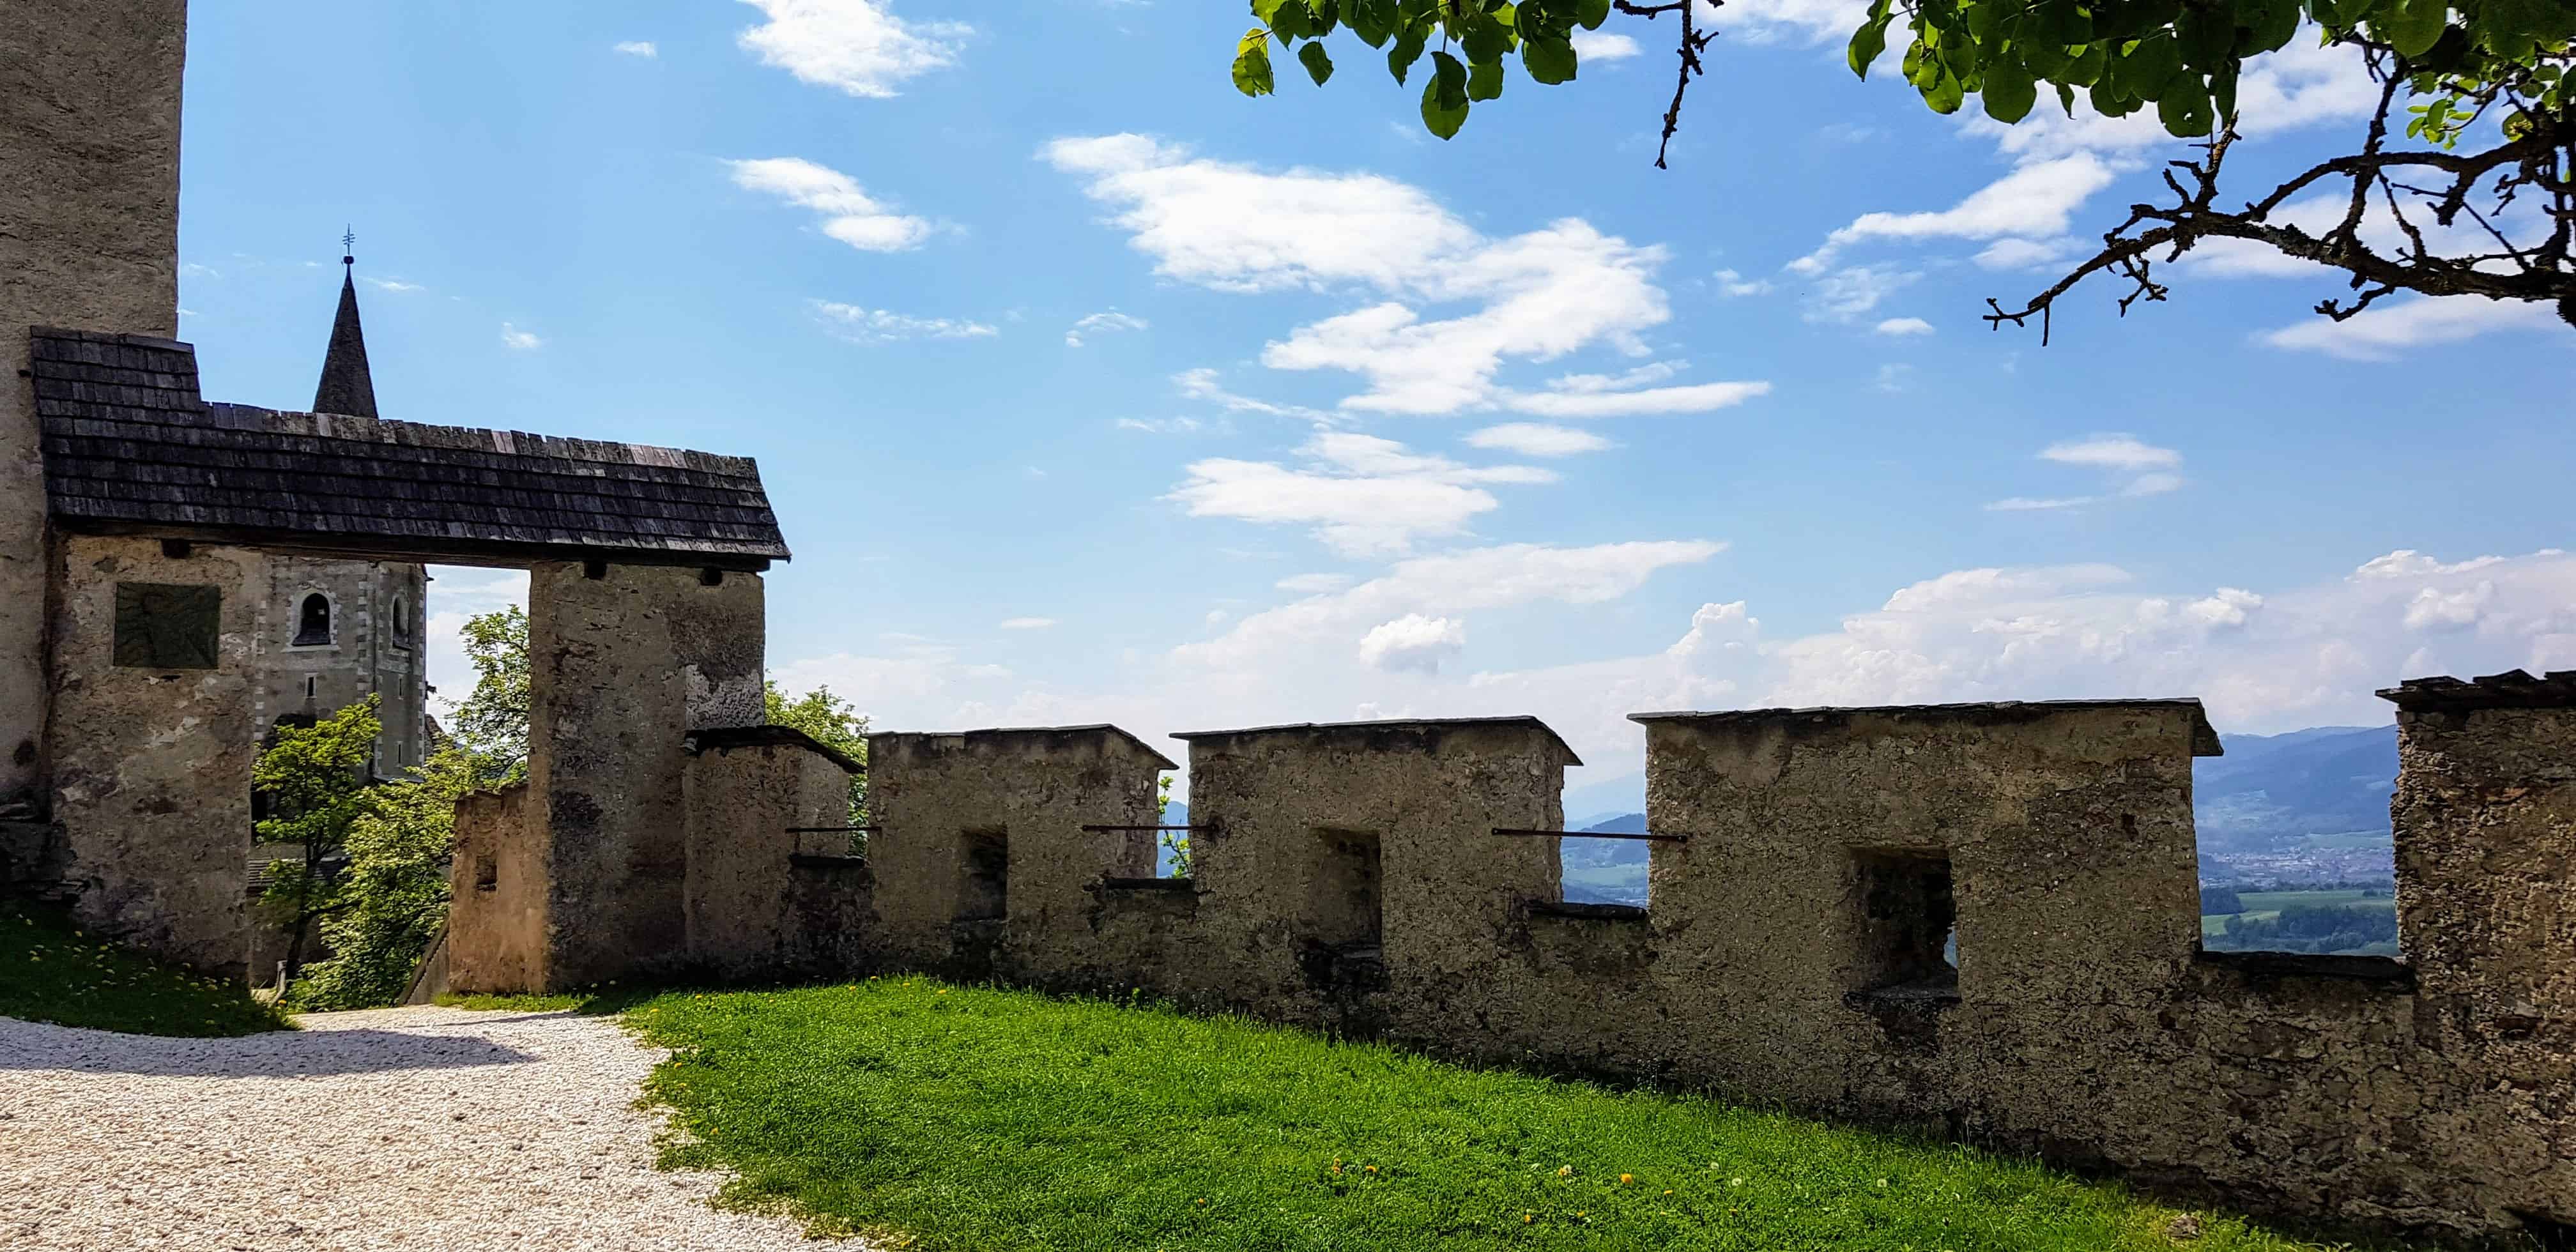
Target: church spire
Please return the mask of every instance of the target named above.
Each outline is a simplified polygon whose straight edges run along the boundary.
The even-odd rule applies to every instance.
[[[318,412],[373,418],[378,416],[354,286],[354,255],[344,251],[344,282],[312,410]],[[344,248],[354,248],[354,233],[344,233]]]

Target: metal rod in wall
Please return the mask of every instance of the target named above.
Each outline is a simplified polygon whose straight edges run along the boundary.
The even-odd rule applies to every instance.
[[[1492,834],[1499,836],[1554,837],[1574,837],[1658,842],[1686,842],[1692,836],[1678,833],[1626,833],[1591,831],[1575,831],[1503,828],[1493,828]]]

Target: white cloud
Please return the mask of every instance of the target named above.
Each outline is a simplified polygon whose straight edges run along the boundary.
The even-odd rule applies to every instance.
[[[2490,555],[2455,563],[2446,564],[2412,549],[2401,549],[2370,560],[2356,569],[2353,576],[2359,579],[2409,579],[2461,573],[2503,563],[2508,558]],[[2542,551],[2541,556],[2555,556],[2561,553],[2554,549]]]
[[[1934,334],[1935,329],[1930,322],[1918,317],[1905,317],[1882,320],[1873,328],[1877,334],[1890,336],[1909,336]]]
[[[1278,580],[1276,587],[1281,590],[1304,594],[1328,593],[1342,590],[1351,584],[1352,576],[1336,573],[1312,573],[1292,576]]]
[[[1770,280],[1748,279],[1732,268],[1716,270],[1713,277],[1718,280],[1720,293],[1731,298],[1756,296],[1770,293],[1775,287]]]
[[[1116,429],[1158,434],[1181,434],[1194,433],[1202,429],[1202,424],[1197,419],[1185,417],[1162,419],[1118,418],[1113,424]]]
[[[1263,524],[1308,525],[1322,542],[1342,556],[1364,556],[1404,552],[1419,538],[1459,536],[1472,518],[1500,506],[1483,485],[1554,482],[1553,472],[1526,466],[1468,467],[1441,457],[1414,454],[1395,441],[1349,432],[1323,431],[1299,450],[1304,467],[1222,458],[1203,459],[1186,467],[1190,477],[1167,496],[1193,516],[1223,517]]]
[[[1085,345],[1085,336],[1148,329],[1149,323],[1143,319],[1112,310],[1090,314],[1078,320],[1066,333],[1065,340],[1068,347],[1081,347]]]
[[[1500,398],[1504,407],[1533,415],[1563,419],[1705,412],[1730,407],[1770,393],[1771,385],[1768,381],[1707,383],[1632,391],[1575,393],[1535,392],[1509,393]]]
[[[616,43],[612,47],[613,52],[645,59],[654,59],[658,57],[658,49],[656,44],[650,41],[625,41]]]
[[[897,17],[883,0],[744,0],[765,13],[767,22],[743,31],[737,42],[766,64],[786,69],[800,80],[868,98],[892,97],[903,81],[954,65],[964,39],[974,33],[970,25],[947,21],[914,23]]]
[[[1058,619],[1037,616],[1007,618],[998,624],[1000,629],[1012,631],[1026,631],[1047,629],[1059,624]]]
[[[1358,653],[1361,663],[1374,669],[1436,674],[1442,662],[1462,653],[1465,646],[1465,622],[1442,617],[1434,618],[1412,613],[1377,625],[1360,639]]]
[[[1600,345],[1636,356],[1647,352],[1640,333],[1671,318],[1665,293],[1653,280],[1667,253],[1659,246],[1637,246],[1572,217],[1507,238],[1488,237],[1417,188],[1375,175],[1261,168],[1191,156],[1186,150],[1137,135],[1059,139],[1042,149],[1042,159],[1083,180],[1085,190],[1166,277],[1228,292],[1364,291],[1370,302],[1297,328],[1266,346],[1260,360],[1274,370],[1342,370],[1366,379],[1367,390],[1340,401],[1344,409],[1411,414],[1445,414],[1502,407],[1562,417],[1544,399],[1528,404],[1499,377],[1511,363],[1552,361]],[[1740,400],[1713,385],[1635,400],[1614,412],[1689,411]]]
[[[1821,274],[1840,251],[1856,243],[1874,239],[1917,240],[1938,237],[1989,239],[2006,236],[2048,237],[2066,234],[2074,209],[2113,181],[2114,168],[2088,151],[2022,165],[1944,211],[1906,213],[1872,212],[1831,233],[1822,247],[1789,266],[1796,273]]]
[[[2445,591],[2429,586],[2422,589],[2408,603],[2403,621],[2407,628],[2415,630],[2454,630],[2474,626],[2487,604],[2495,598],[2495,583],[2482,580],[2471,588],[2455,591]]]
[[[815,300],[808,303],[817,320],[835,336],[856,343],[873,344],[922,339],[966,339],[992,337],[999,333],[995,326],[974,321],[943,318],[924,318],[840,302]]]
[[[1175,375],[1173,381],[1177,389],[1188,398],[1214,403],[1227,412],[1250,412],[1322,422],[1335,421],[1335,415],[1303,406],[1278,404],[1236,394],[1221,386],[1219,370],[1201,366]]]
[[[500,335],[501,341],[507,348],[518,351],[534,351],[542,347],[545,341],[536,334],[516,328],[514,324],[505,321],[501,326]]]
[[[1921,273],[1890,264],[1845,267],[1815,273],[1811,288],[1806,293],[1806,321],[1848,322],[1871,311],[1888,296],[1919,278]]]
[[[2184,460],[2177,450],[2148,444],[2126,433],[2109,433],[2051,444],[2036,455],[2039,460],[2101,471],[2106,476],[2106,491],[2117,497],[2138,498],[2178,491],[2187,481],[2177,472]],[[2102,502],[2105,494],[2064,497],[2015,497],[1992,502],[1983,507],[1990,511],[2039,511],[2075,508]]]
[[[1472,432],[1465,441],[1471,446],[1528,456],[1553,457],[1603,450],[1613,446],[1608,439],[1588,431],[1540,423],[1506,423]]]
[[[419,292],[427,289],[424,286],[397,280],[370,277],[362,281],[380,290],[399,294]]]
[[[2128,434],[2102,434],[2075,441],[2065,441],[2050,445],[2038,454],[2040,459],[2060,463],[2121,470],[2170,469],[2183,463],[2181,455],[2172,449],[2148,445]]]
[[[2351,361],[2383,361],[2395,359],[2411,349],[2460,341],[2496,331],[2547,330],[2564,333],[2565,325],[2547,305],[2534,302],[2504,302],[2472,297],[2417,297],[2376,305],[2340,323],[2321,316],[2258,335],[2259,340],[2273,347],[2318,352]]]
[[[825,235],[865,251],[901,251],[920,247],[937,229],[925,219],[900,214],[867,195],[851,176],[801,158],[783,157],[728,161],[734,182],[744,189],[769,194],[819,214]]]
[[[1580,64],[1621,60],[1637,56],[1642,51],[1636,40],[1626,35],[1602,31],[1587,31],[1577,30],[1572,37],[1572,43]]]
[[[2040,240],[2007,238],[1998,240],[1976,254],[1972,259],[1980,267],[1993,270],[2017,270],[2045,267],[2067,260],[2072,256],[2075,245],[2071,239],[2050,239]]]

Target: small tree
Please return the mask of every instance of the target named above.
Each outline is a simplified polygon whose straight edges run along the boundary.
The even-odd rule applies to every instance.
[[[269,867],[271,880],[257,905],[263,917],[289,931],[285,975],[290,984],[300,971],[304,944],[316,919],[346,907],[342,892],[350,828],[366,809],[369,772],[380,727],[377,697],[371,696],[305,728],[280,727],[276,745],[263,751],[254,768],[253,785],[271,796],[274,815],[255,824],[263,842],[300,844],[301,860],[274,860]]]
[[[465,652],[479,675],[473,689],[454,711],[452,738],[482,787],[501,787],[525,777],[531,704],[527,616],[519,606],[513,607],[469,618],[462,629]]]
[[[865,765],[869,719],[822,685],[790,699],[774,680],[764,680],[765,719],[769,724],[791,727]],[[864,771],[852,775],[849,796],[849,824],[855,827],[867,824],[867,777]],[[864,840],[852,839],[854,849]]]
[[[413,777],[369,789],[346,837],[346,864],[339,876],[340,910],[322,920],[322,931],[335,956],[314,964],[294,990],[297,1006],[322,1009],[361,1008],[395,1002],[447,916],[455,805],[464,794],[479,787],[490,766],[450,747],[435,753]]]
[[[1173,878],[1188,878],[1192,876],[1193,866],[1190,832],[1183,830],[1162,830],[1157,832],[1160,847],[1170,853],[1169,867]],[[1156,823],[1165,821],[1171,801],[1171,791],[1174,781],[1173,774],[1160,774],[1158,778]]]

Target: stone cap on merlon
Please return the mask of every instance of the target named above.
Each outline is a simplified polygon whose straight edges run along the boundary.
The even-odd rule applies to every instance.
[[[1412,740],[1436,739],[1443,730],[1488,728],[1533,730],[1545,736],[1567,757],[1569,764],[1581,765],[1579,757],[1560,735],[1537,717],[1507,716],[1383,720],[1334,723],[1298,723],[1234,729],[1174,733],[1171,738],[1192,742],[1258,737],[1357,738],[1373,741],[1371,746],[1414,746]]]
[[[2413,679],[2375,693],[2407,712],[2463,712],[2500,709],[2541,709],[2576,708],[2576,670],[2551,671],[2537,678],[2519,669],[2466,681],[2446,676]]]
[[[838,749],[832,747],[795,728],[781,724],[739,727],[706,728],[690,731],[683,738],[684,749],[693,755],[709,750],[775,746],[800,747],[825,757],[851,774],[866,773],[864,764]]]
[[[1011,727],[942,732],[902,731],[873,732],[866,737],[872,745],[881,740],[959,739],[971,742],[1001,742],[1013,740],[1066,740],[1106,736],[1122,740],[1166,770],[1178,770],[1179,766],[1135,735],[1112,723],[1054,727]]]
[[[1802,722],[1821,723],[1858,716],[1887,718],[1900,721],[1959,722],[1974,725],[2020,724],[2067,712],[2134,710],[2187,711],[2192,717],[2192,750],[2194,756],[2223,756],[2223,747],[2198,698],[2170,699],[2010,701],[1881,706],[1829,706],[1718,711],[1675,711],[1631,714],[1629,720],[1648,725],[1667,722],[1703,724]]]

